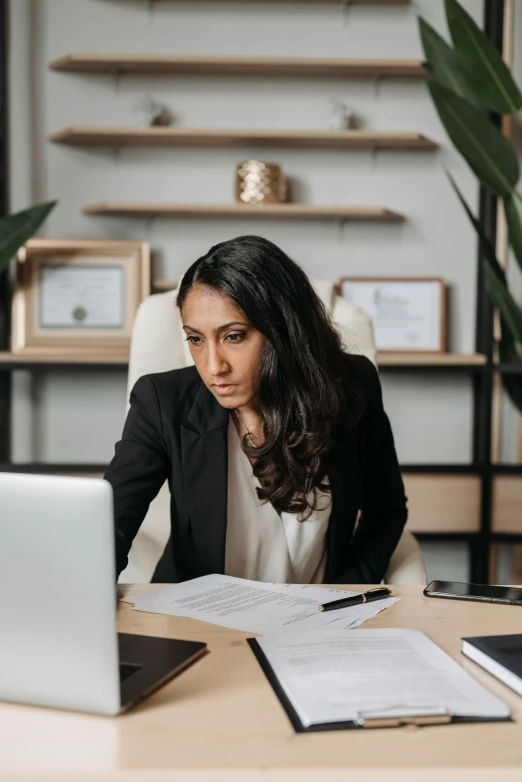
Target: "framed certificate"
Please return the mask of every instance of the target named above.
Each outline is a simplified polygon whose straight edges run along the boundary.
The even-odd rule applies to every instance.
[[[372,320],[377,350],[381,352],[444,352],[446,347],[446,290],[444,281],[438,278],[363,278],[343,277],[339,280],[338,289],[342,296],[366,311]]]
[[[40,269],[40,286],[39,319],[41,328],[63,328],[83,330],[96,328],[109,329],[123,329],[125,321],[124,307],[125,291],[125,269],[120,265],[86,265],[72,264],[66,265],[59,264],[41,264]]]
[[[12,336],[12,352],[33,351],[59,351],[63,356],[69,351],[85,350],[92,354],[98,350],[128,350],[134,317],[139,305],[150,293],[150,262],[148,244],[139,242],[117,242],[52,240],[35,239],[29,242],[18,252],[13,303]]]

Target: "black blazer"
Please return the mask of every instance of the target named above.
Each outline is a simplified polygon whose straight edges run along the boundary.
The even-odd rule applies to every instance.
[[[105,476],[114,489],[117,573],[125,568],[129,550],[151,502],[167,479],[171,493],[171,535],[151,581],[167,583],[181,581],[213,573],[224,573],[227,517],[227,436],[229,411],[220,405],[203,383],[194,366],[168,372],[148,375],[139,379],[130,396],[131,405],[120,441],[116,444],[114,457]],[[346,356],[346,368],[365,396],[365,411],[357,424],[346,428],[330,451],[330,461],[341,478],[332,489],[332,506],[327,537],[327,555],[325,583],[378,583],[383,578],[407,518],[406,500],[389,422],[383,408],[381,388],[376,369],[365,357]],[[354,535],[359,509],[362,513]]]

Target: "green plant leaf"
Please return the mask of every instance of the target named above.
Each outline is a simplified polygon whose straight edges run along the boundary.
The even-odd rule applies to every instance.
[[[504,209],[508,230],[509,242],[513,250],[515,257],[520,268],[522,271],[522,224],[516,203],[512,196],[508,196],[503,199]]]
[[[521,359],[516,348],[516,344],[503,318],[501,316],[501,339],[499,343],[499,357],[501,363],[510,364],[521,364]],[[514,405],[522,412],[522,377],[505,373],[502,379],[504,388],[507,392]]]
[[[522,311],[509,292],[504,271],[497,259],[493,246],[486,235],[479,221],[475,218],[452,177],[448,175],[451,183],[469,218],[476,231],[484,253],[484,271],[487,288],[494,304],[499,310],[505,326],[515,341],[522,343]]]
[[[522,270],[522,224],[515,200],[510,196],[504,200],[504,208],[508,229],[509,241],[519,266]],[[513,334],[508,324],[501,314],[501,338],[499,344],[499,355],[501,363],[516,364],[522,363]],[[503,385],[514,405],[522,412],[522,376],[506,374],[503,378]]]
[[[505,282],[501,280],[486,258],[485,257],[484,267],[485,279],[488,290],[494,304],[499,310],[503,319],[513,338],[517,343],[522,343],[522,311],[511,295]]]
[[[491,267],[502,282],[506,285],[506,279],[504,271],[497,259],[495,250],[491,242],[485,233],[481,223],[473,214],[456,183],[452,176],[447,172],[448,178],[451,184],[478,236],[483,252],[487,259]]]
[[[517,409],[522,413],[522,377],[505,373],[502,378],[503,386],[507,392],[511,400]],[[511,352],[506,355],[502,355],[502,345],[505,340],[502,340],[499,347],[500,358],[502,363],[506,363],[515,364],[520,363],[520,359],[516,353],[516,351],[514,357]]]
[[[448,174],[451,184],[476,231],[484,253],[485,258],[484,262],[500,284],[506,288],[506,279],[504,271],[497,260],[493,246],[485,234],[481,224],[474,216],[452,177]],[[502,363],[521,363],[516,347],[517,340],[513,333],[517,329],[512,329],[502,313],[502,309],[499,306],[501,325],[501,339],[499,345],[499,355]],[[504,387],[515,406],[522,412],[522,377],[506,374],[503,378]],[[488,283],[488,288],[495,304],[496,303]]]
[[[57,202],[53,201],[34,206],[26,210],[4,217],[0,219],[0,271],[7,267],[11,259],[22,245],[37,231]]]
[[[456,54],[452,48],[423,18],[419,16],[419,30],[422,44],[428,67],[432,78],[466,100],[477,108],[482,109],[481,105],[467,83],[459,69]]]
[[[515,341],[503,318],[501,317],[501,339],[499,345],[499,355],[501,363],[521,363],[521,360],[518,354]]]
[[[522,96],[507,66],[494,45],[456,0],[444,0],[448,25],[461,71],[475,94],[486,107],[500,114],[515,114],[522,106]]]
[[[442,85],[430,78],[427,83],[440,118],[453,143],[466,160],[483,185],[494,194],[503,198],[511,194],[519,178],[519,167],[517,155],[511,143],[501,132],[482,112]]]
[[[511,400],[520,413],[522,410],[522,379],[520,376],[505,374],[502,379],[504,388],[507,392]]]

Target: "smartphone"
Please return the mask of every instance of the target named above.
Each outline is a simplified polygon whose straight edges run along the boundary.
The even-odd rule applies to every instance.
[[[424,589],[424,595],[428,597],[436,597],[468,600],[515,605],[522,605],[522,589],[512,587],[475,584],[434,580]]]

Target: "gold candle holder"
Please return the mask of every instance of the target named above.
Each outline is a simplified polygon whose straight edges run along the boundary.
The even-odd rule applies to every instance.
[[[248,204],[279,203],[285,202],[287,197],[287,183],[283,175],[281,167],[272,163],[266,163],[255,160],[249,160],[238,164],[236,171],[236,202]]]

